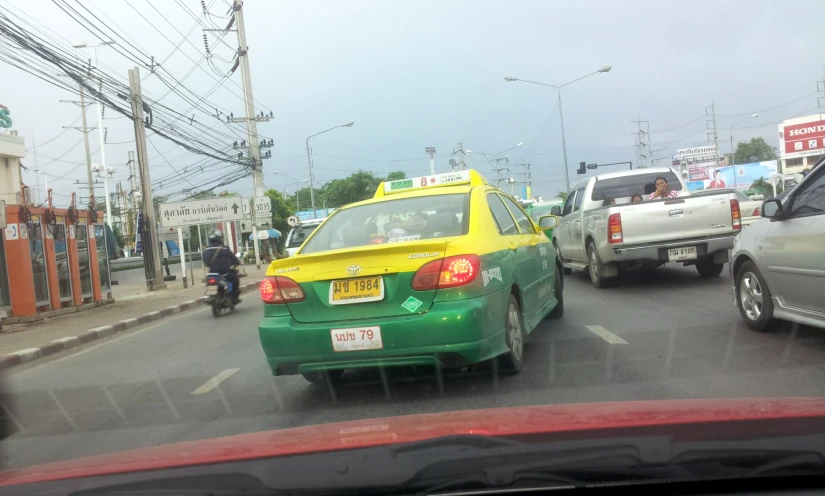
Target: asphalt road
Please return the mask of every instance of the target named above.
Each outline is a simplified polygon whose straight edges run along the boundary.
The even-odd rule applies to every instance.
[[[527,339],[526,366],[519,376],[496,377],[488,367],[444,374],[441,388],[433,371],[392,371],[383,376],[377,371],[350,372],[334,391],[307,383],[299,376],[273,378],[263,359],[255,329],[262,310],[256,295],[249,294],[234,314],[216,320],[203,308],[104,341],[97,345],[14,369],[4,380],[9,390],[1,405],[11,411],[17,431],[2,447],[2,467],[6,468],[174,442],[328,422],[450,410],[557,403],[720,397],[818,396],[825,394],[825,332],[813,328],[785,325],[773,333],[759,334],[746,329],[733,305],[727,274],[715,279],[700,279],[693,268],[666,266],[649,275],[630,273],[617,288],[596,291],[582,272],[566,277],[566,314],[561,320],[547,322]]]

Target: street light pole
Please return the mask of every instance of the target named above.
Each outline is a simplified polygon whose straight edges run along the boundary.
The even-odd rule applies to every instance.
[[[558,102],[560,118],[561,130],[562,141],[563,157],[564,163],[568,165],[568,159],[566,149],[566,144],[562,110],[561,89],[557,87],[558,98]],[[566,186],[568,193],[570,190],[569,166],[565,165],[564,169]]]
[[[558,93],[558,103],[559,109],[564,163],[568,164],[566,149],[566,145],[563,118],[561,95],[561,88],[596,74],[609,72],[612,68],[611,66],[606,66],[596,71],[560,85],[555,85],[520,79],[515,77],[506,77],[504,78],[506,82],[513,82],[517,81],[555,88]],[[565,165],[565,179],[567,187],[569,193],[570,187],[569,171],[567,165]]]
[[[730,126],[729,133],[730,137],[731,157],[731,161],[732,171],[734,179],[734,189],[738,190],[738,185],[737,174],[735,164],[735,159],[734,140],[732,134],[732,130],[735,126],[744,122],[752,118],[755,118],[759,116],[759,113],[755,113],[750,116]]]
[[[310,138],[317,136],[341,127],[351,127],[355,124],[351,120],[351,122],[333,127],[312,135],[306,138],[307,161],[308,161],[309,176],[311,200],[311,204],[313,212],[313,218],[317,220],[316,206],[314,196],[314,183],[313,168],[309,144]]]

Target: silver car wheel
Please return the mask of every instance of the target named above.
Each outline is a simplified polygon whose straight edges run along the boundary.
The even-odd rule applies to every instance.
[[[764,300],[761,286],[757,277],[751,272],[747,272],[742,275],[739,286],[739,300],[742,308],[749,319],[755,321],[759,319],[762,313]]]

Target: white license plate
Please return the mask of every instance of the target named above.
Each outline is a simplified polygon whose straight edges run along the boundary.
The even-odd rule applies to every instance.
[[[383,349],[380,327],[375,326],[340,329],[331,329],[331,336],[332,344],[334,352],[341,352],[371,350],[376,350]]]
[[[217,294],[217,286],[207,286],[206,291],[206,295],[213,295]]]
[[[684,247],[668,249],[668,260],[672,262],[675,261],[692,260],[697,258],[697,252],[695,246],[688,247]]]

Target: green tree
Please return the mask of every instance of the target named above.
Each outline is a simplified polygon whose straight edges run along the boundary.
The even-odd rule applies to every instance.
[[[775,147],[771,147],[762,137],[756,137],[747,142],[741,142],[737,145],[734,157],[736,164],[743,164],[773,160],[777,159],[777,152]]]
[[[397,172],[392,172],[387,175],[386,180],[387,181],[394,181],[404,179],[407,177],[405,172],[401,171],[395,171]]]
[[[772,185],[762,177],[761,177],[753,182],[750,189],[753,190],[759,194],[761,194],[767,199],[771,199],[774,195],[774,191]]]
[[[557,196],[566,202],[567,198],[569,194],[568,192],[559,192]]]
[[[284,199],[282,193],[274,189],[270,189],[264,194],[270,198],[272,207],[271,223],[273,228],[281,232],[282,238],[286,236],[290,228],[287,222],[287,218],[295,212]]]
[[[210,199],[216,197],[216,194],[211,190],[205,190],[207,191],[202,191],[194,194],[189,197],[189,199],[194,200]]]

